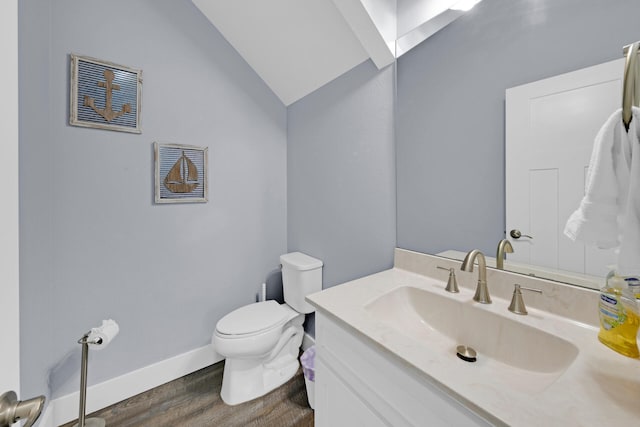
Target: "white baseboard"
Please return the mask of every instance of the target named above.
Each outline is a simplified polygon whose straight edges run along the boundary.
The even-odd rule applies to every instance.
[[[55,427],[55,425],[53,419],[53,407],[50,403],[41,415],[36,424],[36,426],[41,427]]]
[[[211,346],[208,345],[182,354],[92,386],[87,389],[87,414],[106,407],[166,383],[225,359],[216,353]],[[78,417],[79,400],[79,391],[52,400],[47,407],[37,427],[55,427],[66,423]]]
[[[87,414],[106,407],[176,379],[205,367],[223,360],[225,358],[215,353],[212,346],[208,345],[191,351],[106,381],[89,387],[87,391]],[[38,422],[37,427],[54,427],[70,422],[78,417],[79,400],[79,392],[75,392],[50,401]],[[302,344],[303,351],[315,344],[315,339],[305,332]]]

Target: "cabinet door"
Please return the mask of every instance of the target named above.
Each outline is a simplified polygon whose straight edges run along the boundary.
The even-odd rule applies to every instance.
[[[347,330],[320,312],[316,312],[316,408],[315,415],[316,425],[320,427],[364,426],[420,427],[424,426],[435,427],[486,427],[492,424],[453,397],[445,393],[425,376],[407,368],[406,364],[395,357],[373,346],[358,333]]]
[[[316,398],[315,423],[317,427],[357,426],[368,427],[382,427],[387,426],[372,409],[359,398],[346,383],[341,380],[337,375],[320,360],[316,359],[316,387],[315,394]]]

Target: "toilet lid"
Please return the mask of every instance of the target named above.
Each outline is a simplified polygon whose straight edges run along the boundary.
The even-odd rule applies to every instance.
[[[277,325],[282,323],[287,319],[288,312],[284,309],[275,300],[268,300],[241,307],[231,312],[218,321],[216,328],[219,333],[229,335],[244,335],[258,332],[272,328]]]

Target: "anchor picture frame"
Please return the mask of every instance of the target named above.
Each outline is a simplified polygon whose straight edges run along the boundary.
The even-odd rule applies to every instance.
[[[94,58],[74,54],[70,54],[70,105],[69,124],[73,126],[134,133],[142,133],[140,120],[142,89],[142,70],[135,69]]]
[[[168,203],[206,203],[208,199],[208,148],[178,144],[170,144],[154,142],[155,196],[155,203],[159,204]]]

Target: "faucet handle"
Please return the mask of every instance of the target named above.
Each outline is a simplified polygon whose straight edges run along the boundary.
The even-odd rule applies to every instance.
[[[447,284],[445,290],[452,293],[459,293],[459,289],[456,278],[455,273],[455,268],[451,267],[452,268],[447,268],[439,266],[437,266],[438,269],[447,270],[449,271],[449,276]]]
[[[514,284],[514,290],[511,302],[508,308],[508,310],[516,314],[523,315],[527,315],[528,313],[523,299],[521,290],[525,290],[542,294],[543,293],[540,289],[536,289],[524,287],[518,284]]]

